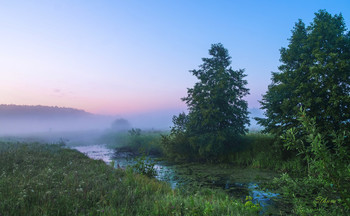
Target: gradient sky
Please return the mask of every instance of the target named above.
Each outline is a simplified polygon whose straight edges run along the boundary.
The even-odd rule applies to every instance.
[[[201,63],[201,57],[208,57],[208,50],[213,43],[222,43],[229,51],[234,69],[245,68],[251,94],[247,98],[250,108],[259,107],[258,101],[266,91],[271,77],[271,71],[276,71],[279,64],[279,49],[286,46],[295,22],[300,18],[309,25],[318,9],[325,9],[332,14],[342,13],[349,28],[350,24],[350,1],[323,0],[265,1],[187,1],[151,1],[77,1],[35,1],[31,0],[21,1],[0,1],[0,104],[15,104],[59,106],[83,109],[92,113],[107,114],[128,114],[136,112],[144,112],[168,110],[185,110],[186,106],[179,98],[186,96],[187,88],[192,87],[196,80],[188,71],[197,68]]]

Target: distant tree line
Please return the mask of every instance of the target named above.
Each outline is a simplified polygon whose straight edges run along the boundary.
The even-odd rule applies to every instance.
[[[33,116],[41,117],[58,116],[65,117],[69,117],[76,116],[74,117],[83,116],[93,115],[87,112],[86,111],[72,108],[59,107],[55,106],[43,106],[39,105],[35,106],[23,105],[9,105],[4,104],[0,105],[0,117],[35,117]]]

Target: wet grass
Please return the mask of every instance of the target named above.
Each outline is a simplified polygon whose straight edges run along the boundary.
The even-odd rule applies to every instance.
[[[203,189],[193,192],[186,192],[179,190],[172,190],[168,184],[136,174],[129,170],[115,169],[107,165],[102,161],[93,160],[78,151],[63,148],[58,145],[50,145],[31,143],[16,143],[0,142],[0,215],[256,215],[260,208],[248,200],[244,201],[231,199],[226,193],[219,190]]]

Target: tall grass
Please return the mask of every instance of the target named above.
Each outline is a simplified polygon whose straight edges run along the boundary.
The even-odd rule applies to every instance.
[[[0,141],[0,215],[253,215],[257,214],[259,207],[251,203],[234,200],[223,192],[204,189],[192,194],[186,194],[178,190],[172,190],[168,184],[140,175],[135,174],[130,170],[115,169],[101,161],[93,160],[75,150],[61,148],[57,145],[6,143]]]
[[[113,148],[111,149],[127,147],[132,151],[138,152],[142,150],[146,152],[146,153],[162,155],[161,135],[168,134],[164,131],[141,131],[141,130],[137,133],[132,131],[118,132],[114,132],[110,131],[104,134],[100,137],[99,142],[106,144],[108,148]]]
[[[273,135],[255,132],[253,133],[249,133],[238,138],[238,140],[233,140],[234,146],[226,153],[228,154],[218,156],[220,162],[233,164],[244,167],[264,168],[282,172],[298,173],[303,171],[305,167],[301,158],[290,152],[286,154],[286,150],[280,149],[280,145],[275,144],[276,140]],[[140,148],[148,153],[158,154],[161,155],[169,160],[175,160],[172,156],[177,154],[177,152],[165,152],[164,144],[162,141],[161,135],[167,135],[167,132],[142,131],[138,134],[134,134],[127,132],[110,132],[105,134],[100,138],[100,142],[106,143],[109,148],[113,148],[128,147],[129,150],[134,151],[140,151]],[[185,155],[181,155],[185,158],[181,159],[186,161]],[[287,154],[293,154],[292,157]]]
[[[276,145],[275,144],[276,140],[273,136],[268,134],[254,133],[249,133],[246,135],[241,137],[241,139],[239,142],[239,146],[236,150],[229,153],[227,157],[227,161],[236,165],[243,166],[247,166],[257,168],[265,168],[277,171],[286,172],[298,172],[304,168],[303,164],[301,159],[297,157],[286,157],[285,152]]]

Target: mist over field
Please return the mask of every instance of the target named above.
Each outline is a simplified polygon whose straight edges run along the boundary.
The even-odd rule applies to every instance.
[[[27,106],[5,105],[0,105],[0,135],[17,135],[43,132],[54,133],[59,132],[78,131],[91,130],[104,129],[110,126],[113,118],[109,116],[95,115],[84,111],[71,108],[65,108],[41,106]]]
[[[85,111],[71,108],[39,106],[0,105],[0,135],[25,135],[37,133],[55,134],[65,132],[98,131],[102,131],[110,129],[113,122],[118,119],[123,119],[127,120],[129,124],[129,128],[139,128],[143,130],[169,130],[172,125],[172,119],[173,115],[177,115],[182,110],[161,110],[150,112],[137,113],[112,116],[92,114]],[[253,117],[262,117],[262,112],[260,109],[254,108],[249,110],[251,123],[249,128],[253,130],[257,130],[261,129],[257,125]]]

